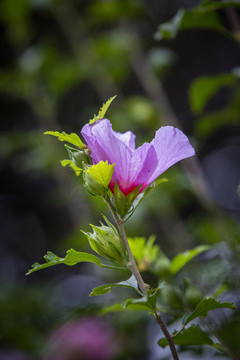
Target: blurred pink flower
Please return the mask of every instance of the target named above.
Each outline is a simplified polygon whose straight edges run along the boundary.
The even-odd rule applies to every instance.
[[[0,354],[0,360],[25,360],[30,359],[21,353],[17,352],[16,352],[12,350],[7,350],[5,351],[1,351]]]
[[[91,155],[94,164],[107,160],[110,165],[115,163],[115,167],[110,186],[111,191],[113,192],[115,181],[117,182],[121,191],[126,195],[130,193],[141,184],[140,192],[156,179],[160,175],[170,167],[177,162],[188,157],[195,155],[195,151],[189,142],[187,136],[182,133],[179,129],[169,126],[162,127],[157,131],[154,139],[149,143],[145,143],[141,146],[135,149],[135,135],[130,131],[123,133],[119,133],[114,131],[110,122],[106,119],[101,119],[92,124],[86,124],[83,128],[81,132],[91,151]]]
[[[112,329],[108,324],[97,318],[87,317],[79,320],[67,322],[56,330],[51,337],[49,343],[48,350],[43,360],[111,360],[117,353],[119,348]]]

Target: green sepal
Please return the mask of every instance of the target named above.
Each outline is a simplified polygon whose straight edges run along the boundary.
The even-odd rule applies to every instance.
[[[109,189],[109,184],[111,180],[114,170],[114,168],[115,164],[108,164],[108,161],[100,161],[100,162],[94,165],[90,166],[84,166],[84,173],[83,177],[84,181],[84,185],[91,194],[106,197],[107,193]]]
[[[97,120],[102,119],[103,119],[109,107],[112,102],[116,97],[118,95],[114,95],[116,96],[111,97],[107,102],[103,104],[101,108],[99,110],[98,115],[94,115],[94,118],[89,120],[89,124],[92,124],[96,122]]]
[[[83,144],[79,137],[76,133],[67,134],[64,132],[61,133],[57,131],[47,131],[43,133],[49,135],[50,135],[58,137],[58,140],[63,142],[67,142],[78,147],[78,148],[83,149]]]
[[[82,170],[82,169],[76,166],[72,160],[66,159],[61,161],[60,162],[63,167],[69,166],[73,171],[74,171],[76,176],[79,176],[81,174]]]
[[[117,283],[112,284],[108,284],[102,285],[93,289],[89,296],[94,296],[103,295],[108,293],[111,292],[112,289],[116,287],[122,287],[129,288],[138,292],[139,294],[138,286],[137,282],[134,276],[132,275],[128,280]]]
[[[235,306],[230,302],[225,302],[217,301],[212,297],[208,297],[210,298],[204,299],[197,305],[197,306],[193,312],[189,314],[185,314],[182,320],[182,323],[184,327],[193,320],[198,317],[203,316],[207,316],[208,312],[208,311],[220,308],[228,308],[232,310],[235,310]]]
[[[139,193],[141,186],[142,185],[140,185],[134,189],[131,193],[126,196],[124,194],[120,189],[118,184],[119,183],[115,182],[114,191],[113,202],[114,200],[114,206],[119,216],[123,219],[124,219],[127,214],[131,211],[131,207],[133,206],[133,203],[136,198],[139,194]]]

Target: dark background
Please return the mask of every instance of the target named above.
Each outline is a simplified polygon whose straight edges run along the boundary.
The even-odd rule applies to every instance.
[[[117,132],[131,130],[137,134],[138,145],[153,138],[156,130],[162,125],[170,124],[181,128],[188,136],[197,153],[195,158],[177,165],[166,173],[169,183],[156,190],[157,195],[151,195],[128,223],[127,229],[130,236],[156,234],[158,243],[168,256],[200,244],[208,244],[216,246],[223,259],[239,247],[239,220],[240,202],[237,192],[240,176],[239,84],[220,88],[209,101],[201,114],[194,114],[189,98],[189,89],[194,79],[203,76],[212,76],[230,72],[239,66],[240,54],[239,44],[213,30],[192,29],[181,31],[174,40],[157,41],[154,36],[159,24],[171,19],[179,8],[191,8],[199,1],[139,1],[121,0],[103,1],[3,0],[0,5],[0,107],[1,111],[0,134],[0,277],[1,281],[0,342],[4,352],[12,350],[23,353],[23,357],[41,358],[52,329],[69,318],[93,312],[105,299],[89,299],[88,294],[95,285],[109,281],[106,272],[99,273],[89,265],[72,267],[57,266],[25,277],[25,273],[35,261],[42,262],[43,255],[49,250],[63,257],[68,248],[73,247],[77,250],[90,250],[79,228],[87,231],[89,222],[97,223],[101,212],[106,210],[99,199],[90,196],[70,169],[60,167],[60,160],[68,157],[64,148],[56,139],[42,135],[45,130],[54,130],[80,133],[82,127],[109,97],[118,94],[107,114]],[[138,331],[130,344],[123,341],[125,352],[122,358],[154,358],[147,343],[137,347]],[[120,327],[110,318],[116,331],[121,331],[127,335],[137,321],[145,324],[146,318],[133,318],[132,323],[123,318]],[[224,9],[217,12],[228,31],[235,31],[228,12]],[[232,278],[232,291],[237,289],[237,280]],[[221,269],[220,274],[214,270],[217,278],[221,278]],[[221,261],[221,267],[230,265]]]

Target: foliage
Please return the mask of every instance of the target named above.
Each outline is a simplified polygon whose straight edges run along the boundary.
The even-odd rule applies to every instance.
[[[60,141],[67,142],[80,148],[81,149],[83,148],[83,144],[81,140],[80,139],[77,134],[73,133],[69,134],[67,134],[64,132],[60,133],[56,131],[48,131],[43,134],[50,135],[58,137],[59,142]]]
[[[98,115],[94,115],[94,118],[89,121],[90,124],[92,124],[97,121],[97,120],[102,119],[104,118],[107,111],[112,102],[116,97],[118,95],[116,95],[112,97],[104,104],[103,105],[100,109],[98,113]]]
[[[225,302],[221,303],[220,301],[218,302],[213,298],[209,298],[201,301],[196,308],[191,314],[185,316],[183,320],[183,325],[186,326],[186,325],[197,317],[202,316],[207,316],[208,311],[219,308],[228,308],[234,310],[235,310],[235,308],[233,304],[229,302]]]
[[[185,346],[198,345],[204,345],[217,346],[211,339],[199,326],[200,325],[192,325],[188,328],[183,330],[182,331],[175,334],[173,332],[174,336],[174,343],[177,345]],[[164,348],[168,345],[165,338],[164,339],[160,339],[158,342],[159,346],[160,346]]]
[[[210,29],[215,30],[228,37],[233,37],[232,33],[230,32],[222,25],[220,17],[216,10],[226,7],[231,6],[240,6],[239,1],[230,1],[215,2],[214,4],[210,1],[204,1],[198,6],[192,8],[188,10],[180,9],[174,17],[168,22],[160,25],[156,34],[155,35],[156,40],[169,39],[175,38],[180,30],[196,29]]]
[[[192,109],[196,114],[201,113],[204,109],[207,103],[216,92],[224,86],[233,86],[236,82],[236,77],[232,74],[222,74],[216,76],[202,77],[194,80],[189,90],[190,91],[189,96]]]
[[[65,264],[71,266],[75,265],[81,262],[89,262],[94,263],[100,266],[102,265],[100,261],[96,256],[86,253],[82,252],[78,252],[72,249],[71,249],[67,251],[67,254],[65,258],[61,258],[49,251],[44,257],[46,261],[46,263],[42,264],[36,263],[32,265],[32,269],[30,269],[27,273],[27,275],[31,274],[31,273],[54,265],[61,264]]]

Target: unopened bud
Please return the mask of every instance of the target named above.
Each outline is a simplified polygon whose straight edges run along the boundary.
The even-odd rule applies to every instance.
[[[83,178],[85,187],[86,187],[91,194],[95,195],[99,195],[105,197],[109,189],[109,184],[111,180],[114,169],[114,164],[108,164],[108,161],[105,162],[101,161],[100,162],[92,166],[84,165],[84,169]]]
[[[85,150],[78,150],[74,148],[67,145],[65,145],[66,148],[68,152],[69,156],[69,158],[73,161],[74,165],[80,168],[84,167],[83,166],[83,162],[85,164],[91,164],[92,162],[91,158],[90,157],[86,152]]]
[[[92,249],[102,256],[110,260],[119,264],[126,265],[127,263],[127,257],[125,247],[122,240],[117,231],[115,227],[111,223],[111,226],[106,226],[102,224],[100,227],[92,225],[91,226],[93,230],[93,233],[87,233],[82,231],[86,236]]]
[[[106,192],[107,189],[101,184],[91,176],[90,175],[89,173],[85,172],[83,174],[84,184],[87,189],[90,193],[94,195],[105,196]]]

